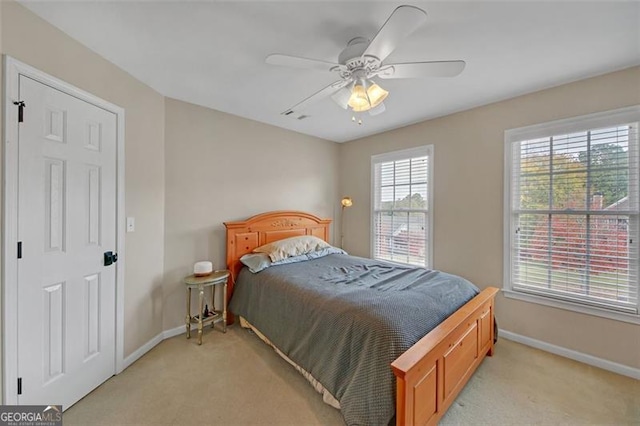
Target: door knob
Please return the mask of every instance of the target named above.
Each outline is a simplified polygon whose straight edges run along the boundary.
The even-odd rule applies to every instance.
[[[104,253],[104,266],[108,266],[118,261],[118,257],[117,253],[113,253],[112,251],[108,251]]]

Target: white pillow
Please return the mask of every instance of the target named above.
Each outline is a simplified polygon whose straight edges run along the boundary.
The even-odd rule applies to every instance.
[[[264,253],[268,255],[273,262],[279,261],[290,257],[297,256],[320,250],[326,248],[331,247],[328,243],[317,237],[313,236],[298,236],[276,241],[259,247],[253,250],[254,253]]]
[[[243,264],[247,266],[252,273],[256,273],[261,271],[271,266],[272,263],[268,255],[261,253],[250,253],[242,256],[240,260]]]
[[[344,250],[331,246],[329,247],[298,256],[293,256],[274,262],[270,260],[269,256],[263,253],[251,253],[243,255],[240,260],[254,274],[273,266],[295,263],[316,259],[333,254],[347,254]]]

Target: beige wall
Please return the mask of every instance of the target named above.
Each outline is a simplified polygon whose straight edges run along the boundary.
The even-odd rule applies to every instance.
[[[466,277],[481,287],[492,286],[502,287],[503,278],[503,163],[505,130],[564,118],[640,104],[640,66],[625,70],[553,88],[343,144],[340,150],[341,192],[353,197],[354,205],[345,216],[345,248],[353,254],[367,256],[370,252],[370,155],[428,144],[434,144],[434,267]],[[501,328],[529,337],[640,369],[640,326],[499,297],[497,304],[497,318]]]
[[[161,283],[163,268],[164,226],[164,97],[44,21],[16,2],[0,1],[2,36],[1,52],[124,108],[126,116],[125,139],[126,215],[136,217],[136,232],[126,234],[125,301],[125,357],[162,331],[162,306]]]
[[[185,312],[185,291],[181,279],[192,272],[194,261],[211,260],[217,269],[225,268],[225,249],[226,235],[223,222],[245,219],[252,215],[273,210],[302,210],[327,218],[334,218],[339,200],[338,189],[338,144],[308,136],[172,99],[166,99],[166,139],[165,246],[164,313],[163,326],[165,330],[183,325]]]

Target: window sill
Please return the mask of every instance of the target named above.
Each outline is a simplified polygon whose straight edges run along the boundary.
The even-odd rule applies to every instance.
[[[508,289],[501,289],[504,296],[508,298],[552,307],[571,311],[589,315],[601,317],[618,321],[640,325],[640,315],[613,311],[595,307],[583,305],[566,301],[538,296]]]

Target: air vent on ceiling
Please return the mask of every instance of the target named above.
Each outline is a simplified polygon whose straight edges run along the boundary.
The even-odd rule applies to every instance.
[[[301,115],[297,117],[298,120],[302,120],[307,118],[310,116],[306,115]]]

